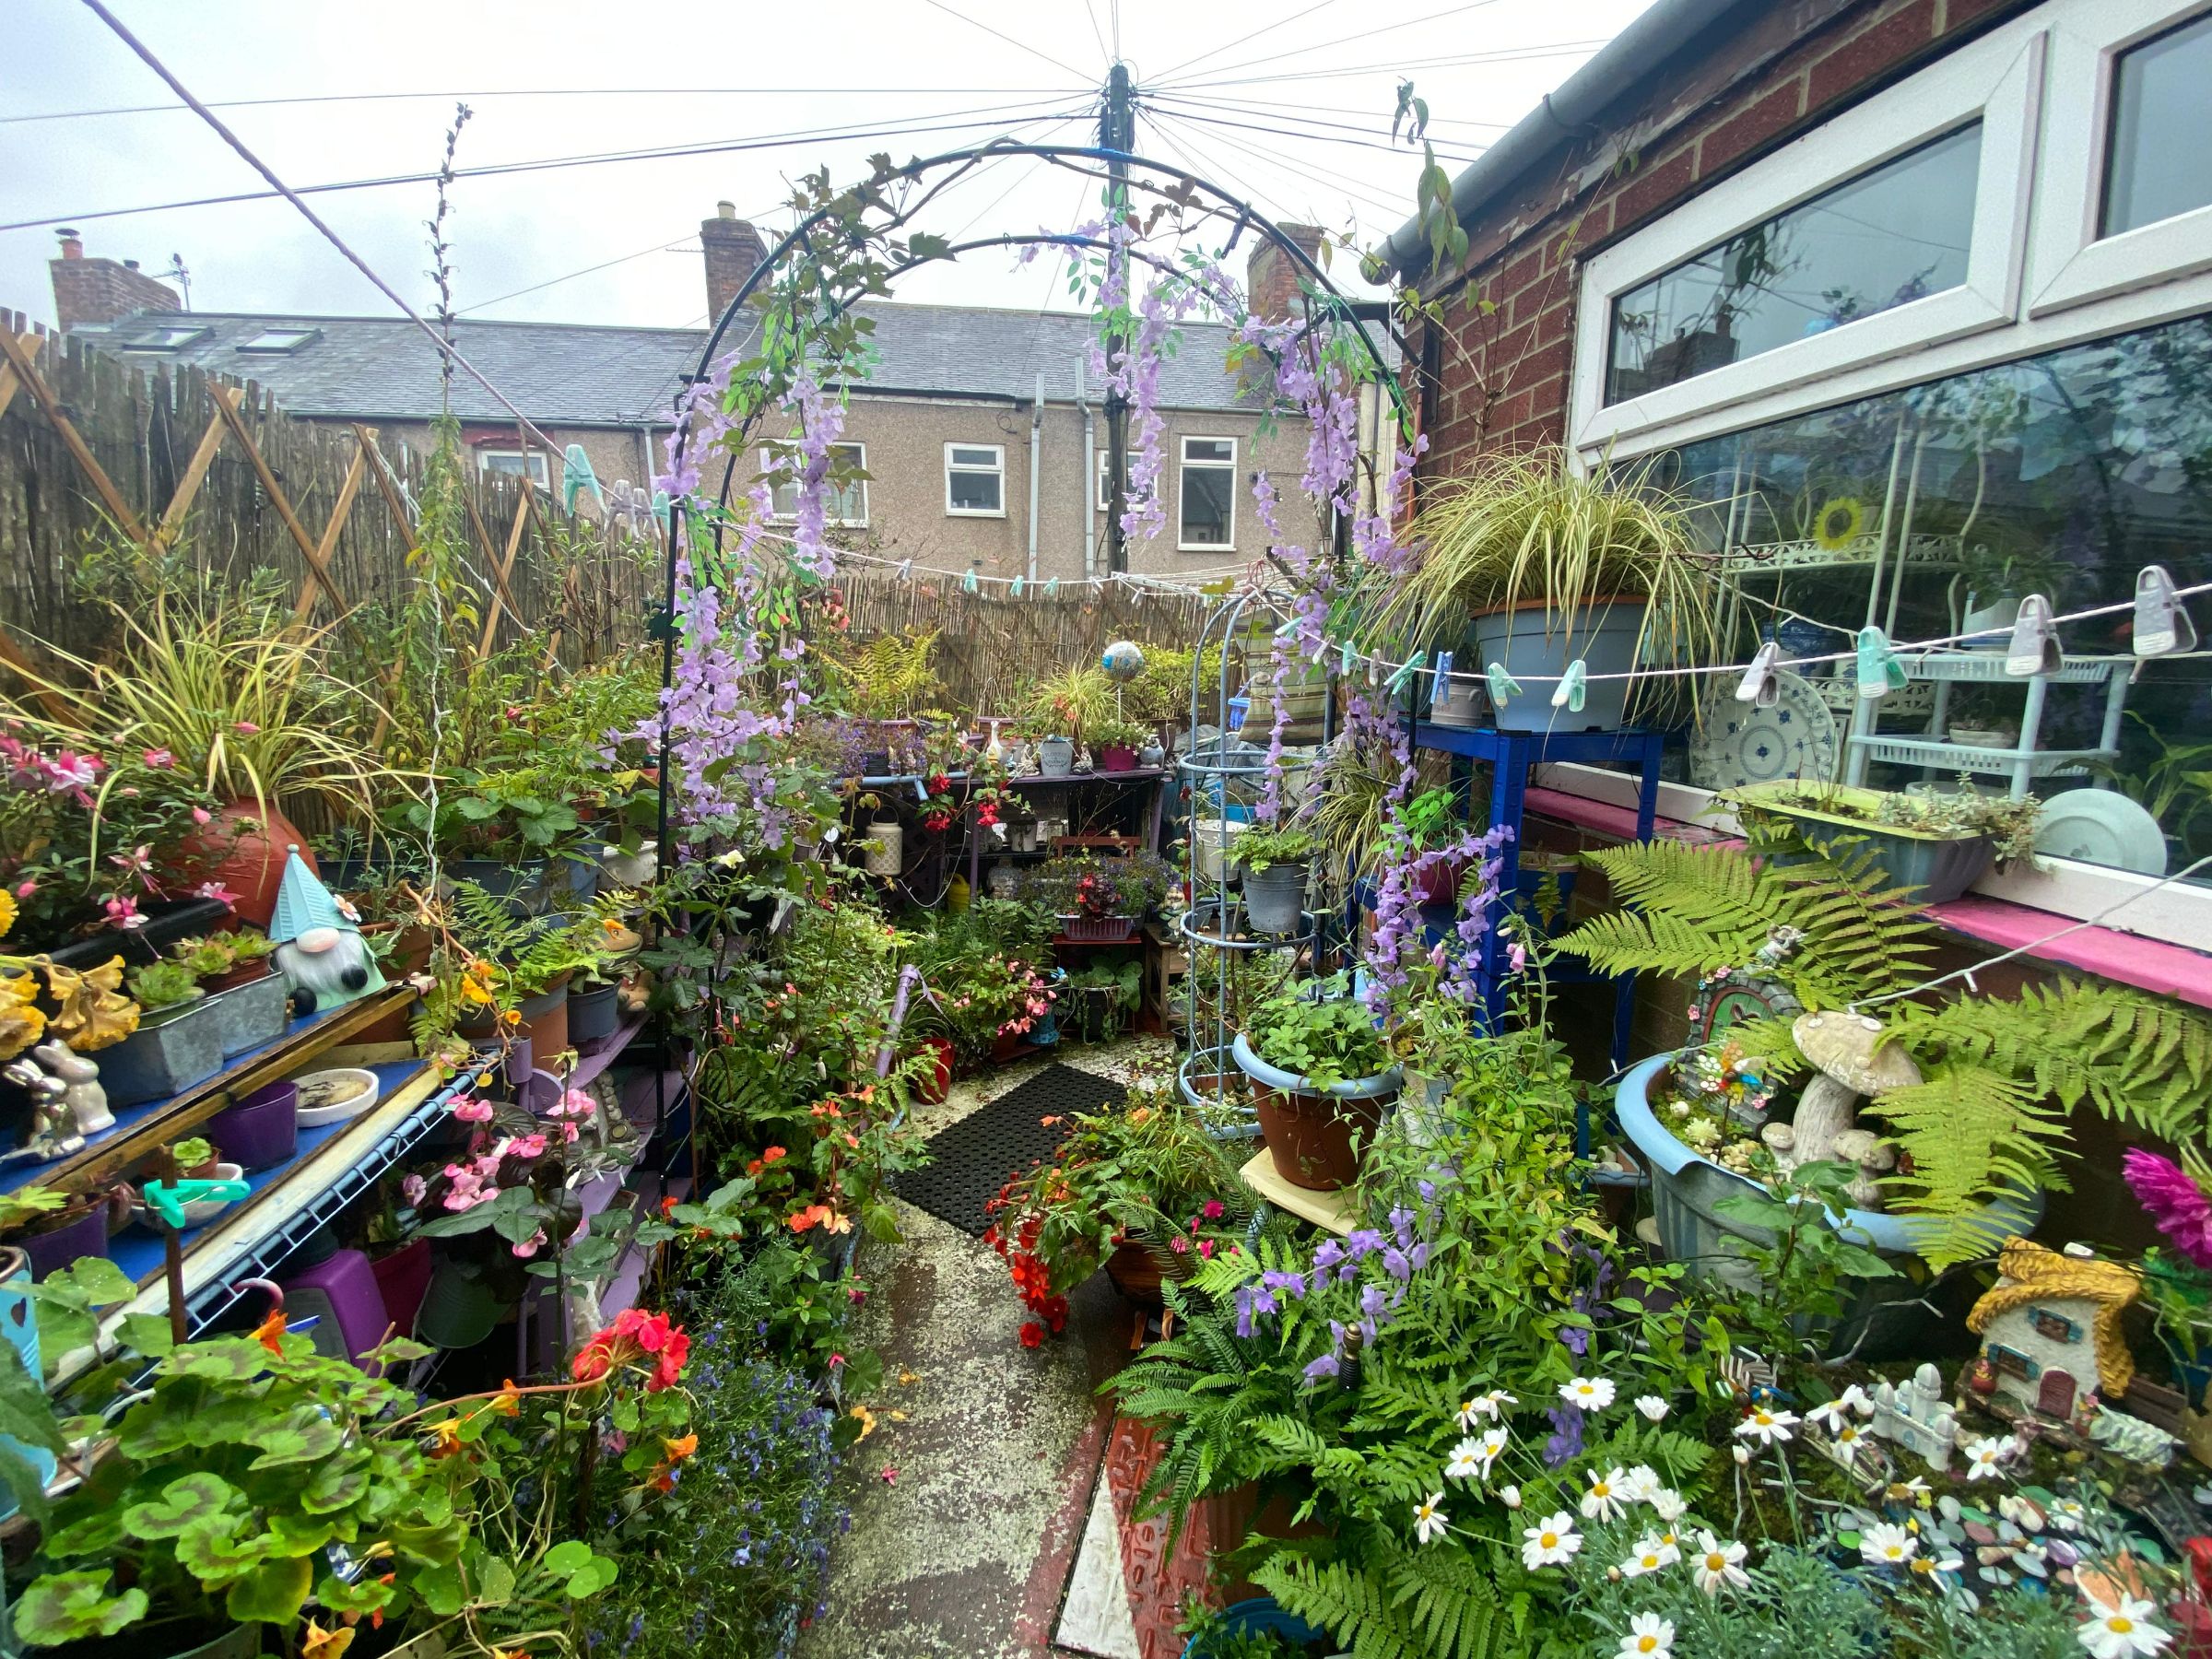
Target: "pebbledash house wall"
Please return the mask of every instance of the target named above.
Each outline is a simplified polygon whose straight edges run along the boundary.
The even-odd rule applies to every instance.
[[[1577,135],[1466,220],[1469,252],[1458,273],[1423,276],[1424,294],[1452,297],[1446,323],[1433,341],[1422,340],[1430,447],[1419,474],[1428,478],[1465,471],[1480,453],[1565,442],[1581,266],[1594,253],[1875,91],[2029,7],[2031,0],[1791,0],[1758,8],[1738,8],[1653,65],[1649,88],[1618,100],[1601,130]]]

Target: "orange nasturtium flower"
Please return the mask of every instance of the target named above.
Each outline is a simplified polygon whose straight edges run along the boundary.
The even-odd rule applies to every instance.
[[[259,1342],[274,1356],[282,1357],[281,1340],[287,1330],[286,1315],[281,1308],[273,1310],[261,1324],[252,1333],[253,1339]]]
[[[459,1453],[463,1447],[458,1419],[446,1418],[430,1426],[434,1442],[429,1453],[432,1458],[443,1458]]]
[[[503,1382],[503,1389],[489,1401],[490,1409],[511,1418],[518,1416],[521,1408],[518,1387],[511,1378]]]
[[[349,1648],[356,1633],[352,1628],[341,1628],[325,1630],[311,1618],[301,1637],[300,1659],[339,1659]]]

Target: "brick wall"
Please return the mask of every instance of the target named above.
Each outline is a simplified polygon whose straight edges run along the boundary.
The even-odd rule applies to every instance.
[[[1716,28],[1685,42],[1643,90],[1620,101],[1600,132],[1580,136],[1511,185],[1467,225],[1471,246],[1461,274],[1424,289],[1451,296],[1447,323],[1436,346],[1436,386],[1428,476],[1465,471],[1481,451],[1564,441],[1580,262],[1598,247],[1649,221],[1843,108],[2024,8],[2030,0],[1783,0],[1738,9]]]
[[[1247,283],[1250,308],[1253,315],[1275,321],[1288,320],[1299,300],[1303,271],[1288,255],[1267,238],[1256,237],[1248,258]],[[1322,228],[1287,221],[1278,228],[1312,259],[1316,258],[1324,234]]]
[[[82,242],[73,231],[62,232],[61,255],[49,263],[59,330],[64,333],[79,324],[109,323],[139,311],[176,312],[182,309],[176,291],[137,270],[135,262],[121,262],[102,257],[85,257]]]

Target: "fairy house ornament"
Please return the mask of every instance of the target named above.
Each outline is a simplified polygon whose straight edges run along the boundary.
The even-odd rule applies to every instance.
[[[311,871],[294,846],[290,850],[267,935],[276,945],[271,965],[290,984],[295,1013],[301,1017],[325,1012],[384,988],[385,982],[353,915]]]
[[[2122,1314],[2140,1292],[2140,1277],[2130,1267],[2015,1238],[2000,1252],[1998,1283],[1977,1301],[1968,1317],[1969,1329],[1983,1339],[1980,1360],[1974,1368],[1978,1383],[2040,1418],[2065,1423],[2077,1418],[2089,1396],[2124,1395],[2135,1372],[2121,1328]]]

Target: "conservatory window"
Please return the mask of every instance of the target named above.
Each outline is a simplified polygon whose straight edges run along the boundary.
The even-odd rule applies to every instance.
[[[2212,78],[2212,14],[2180,25],[2120,54],[2114,65],[2105,183],[2100,210],[2100,234],[2108,237],[2212,205],[2212,155],[2203,141],[2203,88]]]
[[[542,452],[513,449],[481,449],[477,452],[479,472],[485,475],[527,476],[541,488],[547,485],[547,459]]]
[[[946,509],[947,515],[1004,517],[1005,461],[1003,445],[946,444]]]
[[[1234,547],[1237,441],[1231,438],[1187,437],[1182,440],[1180,488],[1179,548],[1184,550],[1221,550]]]
[[[1609,405],[1681,382],[1961,285],[1967,276],[1982,137],[1977,121],[1733,235],[1614,300],[1606,400]]]
[[[859,442],[840,442],[830,446],[831,471],[824,482],[823,498],[826,524],[846,527],[865,527],[868,523],[868,506],[865,445]],[[772,484],[772,517],[787,523],[797,518],[799,486],[795,479],[786,478]],[[761,469],[764,476],[772,473],[779,463],[775,452],[762,450]]]

